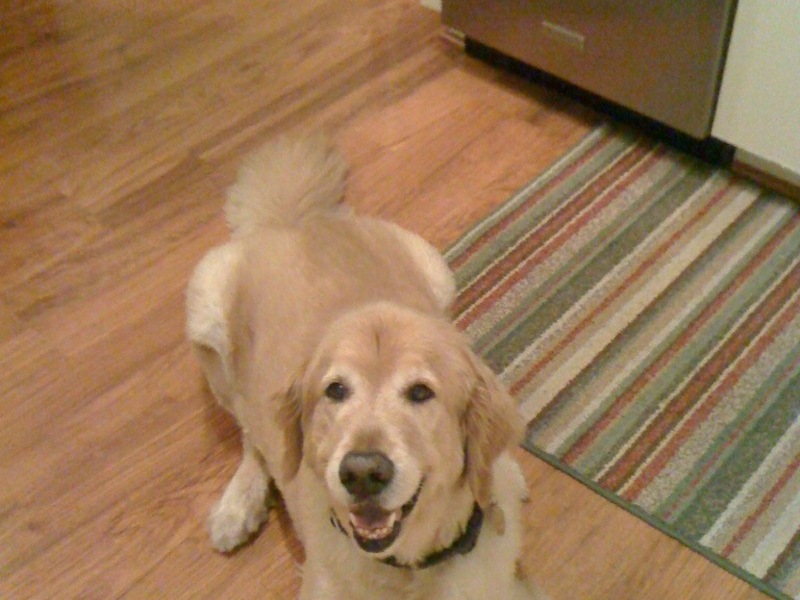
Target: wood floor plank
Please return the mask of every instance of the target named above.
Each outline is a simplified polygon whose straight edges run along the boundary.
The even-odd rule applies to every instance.
[[[109,598],[118,597],[145,572],[154,569],[174,547],[189,535],[199,535],[205,506],[211,492],[208,480],[214,473],[219,460],[206,459],[202,453],[210,450],[205,440],[186,434],[203,426],[203,415],[195,415],[163,431],[162,435],[141,446],[138,455],[112,469],[101,469],[96,474],[104,479],[92,496],[106,500],[85,510],[62,530],[58,523],[49,524],[54,531],[23,548],[16,560],[6,567],[11,572],[0,584],[0,592],[6,597],[15,598],[39,589],[58,591],[61,597],[73,598],[86,597]],[[46,528],[48,514],[71,520],[69,509],[79,510],[81,499],[72,497],[63,504],[56,504],[38,520],[33,516],[26,522],[29,532],[35,534],[38,528]],[[184,460],[190,454],[200,458],[194,464],[208,467],[202,470],[188,469]],[[17,543],[22,542],[19,535],[10,540]],[[149,461],[148,468],[143,468],[141,460]]]
[[[213,96],[198,89],[198,80],[212,72],[215,77],[229,77],[232,85],[239,84],[247,69],[236,68],[233,72],[224,68],[232,55],[245,52],[260,59],[258,44],[274,43],[277,31],[291,28],[292,18],[307,22],[308,16],[320,3],[305,2],[293,11],[283,3],[267,2],[250,3],[249,8],[260,13],[263,19],[238,19],[233,16],[244,7],[240,4],[190,1],[179,3],[143,3],[129,4],[85,3],[54,8],[43,39],[34,40],[23,50],[6,57],[7,101],[0,106],[6,136],[25,136],[26,148],[2,159],[18,162],[46,149],[56,152],[71,139],[83,129],[83,141],[95,141],[91,134],[117,130],[120,134],[135,137],[141,126],[162,124],[161,114],[177,115],[172,103],[181,98],[210,102]],[[120,127],[120,116],[125,116],[127,127]],[[34,73],[29,72],[31,63],[38,66]],[[22,22],[19,27],[37,26]],[[147,122],[138,123],[137,116]],[[162,102],[168,96],[172,102]]]

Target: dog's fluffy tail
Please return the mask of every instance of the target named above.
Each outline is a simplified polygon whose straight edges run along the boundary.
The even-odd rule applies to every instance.
[[[328,142],[324,136],[317,136],[293,138],[284,137],[268,143],[252,154],[243,164],[236,182],[229,190],[224,213],[233,233],[237,237],[251,232],[263,225],[293,225],[311,213],[334,209],[343,196],[346,171],[346,165],[342,157]]]

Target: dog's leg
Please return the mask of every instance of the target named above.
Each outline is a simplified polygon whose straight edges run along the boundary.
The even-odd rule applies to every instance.
[[[232,410],[235,393],[233,378],[234,367],[232,359],[234,351],[229,322],[236,290],[235,283],[241,258],[241,246],[234,241],[210,250],[196,266],[188,285],[186,294],[187,334],[202,367],[212,392],[220,404],[228,410]]]
[[[209,531],[213,547],[221,552],[228,552],[250,539],[267,519],[267,499],[269,487],[269,478],[259,452],[245,440],[242,461],[222,496],[210,513],[208,521]]]
[[[393,226],[394,233],[403,244],[427,280],[439,310],[448,311],[456,298],[456,284],[452,272],[440,253],[420,236],[397,226]]]

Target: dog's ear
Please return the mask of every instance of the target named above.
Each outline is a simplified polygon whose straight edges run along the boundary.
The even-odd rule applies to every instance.
[[[276,399],[277,405],[276,420],[284,435],[284,451],[282,466],[284,478],[288,481],[295,477],[299,469],[302,460],[303,448],[302,407],[302,369],[285,387],[284,391],[280,393]]]
[[[517,444],[521,438],[522,424],[516,405],[511,396],[489,367],[471,351],[468,351],[470,365],[475,377],[464,419],[466,440],[465,476],[478,505],[486,512],[494,506],[492,494],[492,466],[501,453]],[[498,524],[498,529],[502,529],[502,524]]]

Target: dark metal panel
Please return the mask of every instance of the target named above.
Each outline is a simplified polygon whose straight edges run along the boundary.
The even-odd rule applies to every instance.
[[[523,0],[443,0],[443,20],[445,24],[460,30],[469,37],[585,89],[698,138],[709,135],[733,9],[733,0]]]

